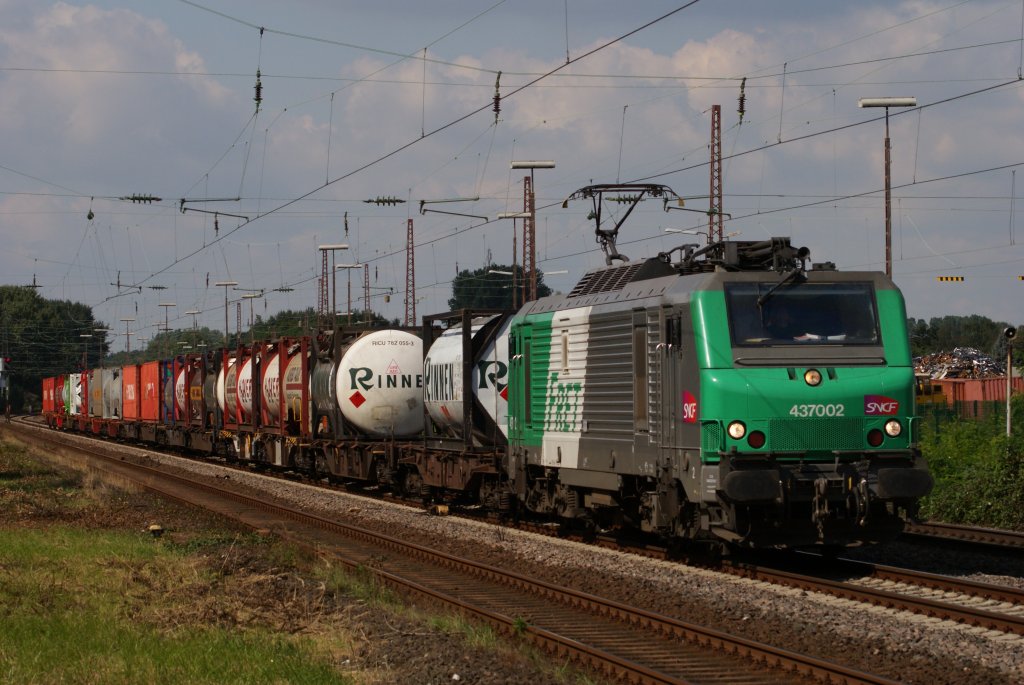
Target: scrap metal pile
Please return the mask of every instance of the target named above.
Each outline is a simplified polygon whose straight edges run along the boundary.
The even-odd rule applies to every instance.
[[[968,347],[955,347],[952,352],[940,352],[914,358],[915,372],[919,374],[926,374],[933,379],[956,378],[983,378],[996,377],[1005,375],[1005,366],[1000,362],[974,348]]]

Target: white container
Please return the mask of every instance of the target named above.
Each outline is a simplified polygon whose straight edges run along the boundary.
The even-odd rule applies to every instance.
[[[337,399],[344,418],[367,435],[378,436],[411,437],[422,432],[424,423],[423,405],[422,342],[419,337],[404,331],[388,329],[368,333],[360,337],[344,352],[335,377]]]
[[[275,424],[280,421],[281,408],[280,355],[273,351],[268,361],[264,362],[263,368],[262,395],[264,408],[270,421]],[[302,355],[297,348],[294,353],[289,357],[285,367],[284,396],[286,411],[290,410],[293,417],[297,420],[302,416],[302,392],[303,388],[302,369]]]
[[[456,325],[443,332],[431,345],[424,363],[424,403],[433,421],[461,436],[464,429],[465,398],[463,394],[464,370],[462,325]],[[508,331],[512,321],[508,318],[472,363],[471,387],[473,395],[493,426],[476,424],[473,429],[484,437],[494,426],[507,436]],[[493,331],[489,325],[496,317],[478,317],[471,322],[471,335],[474,340]]]

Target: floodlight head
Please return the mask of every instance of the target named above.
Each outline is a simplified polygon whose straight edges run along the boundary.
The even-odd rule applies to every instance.
[[[517,161],[511,161],[510,169],[538,169],[555,168],[555,162],[552,160],[521,160]]]
[[[858,100],[858,107],[862,108],[881,107],[914,107],[917,103],[915,97],[885,97],[883,98],[862,98]]]

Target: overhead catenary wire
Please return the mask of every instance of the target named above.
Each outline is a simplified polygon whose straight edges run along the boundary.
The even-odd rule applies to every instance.
[[[179,263],[203,251],[208,247],[231,235],[254,222],[292,205],[312,195],[329,186],[351,177],[388,159],[415,145],[419,142],[459,124],[490,108],[493,103],[487,103],[468,112],[428,132],[423,136],[410,141],[348,172],[314,188],[255,217],[246,220],[213,241],[156,271],[135,285],[140,285],[168,270]],[[510,91],[504,98],[509,98],[527,89],[533,84],[566,67],[599,52],[696,4],[700,0],[690,0],[684,4],[649,21],[627,32],[609,40],[583,53],[564,65],[558,65],[548,72]],[[180,0],[189,4],[195,4],[185,0]]]
[[[257,194],[258,201],[266,202],[265,198],[262,197],[262,192]],[[325,181],[330,181],[330,173],[328,172],[325,177]],[[289,213],[288,210],[283,210],[279,213],[282,215]],[[537,84],[537,87],[544,87],[545,84]],[[799,87],[799,86],[794,84],[794,87]],[[266,151],[264,148],[264,152],[266,155]],[[306,198],[309,199],[314,199],[312,198]],[[492,139],[493,141],[493,134]]]

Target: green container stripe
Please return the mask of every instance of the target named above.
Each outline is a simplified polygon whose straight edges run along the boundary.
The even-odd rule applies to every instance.
[[[508,412],[511,429],[509,437],[513,443],[528,447],[541,447],[544,430],[544,411],[549,401],[548,393],[549,383],[548,373],[552,347],[552,324],[554,312],[523,317],[513,322],[511,334],[516,340],[516,353],[522,356],[511,365],[513,374],[509,387],[510,391]],[[529,379],[531,416],[526,416],[523,392],[526,386],[525,373],[531,374]],[[529,369],[525,368],[525,346],[529,342]]]

